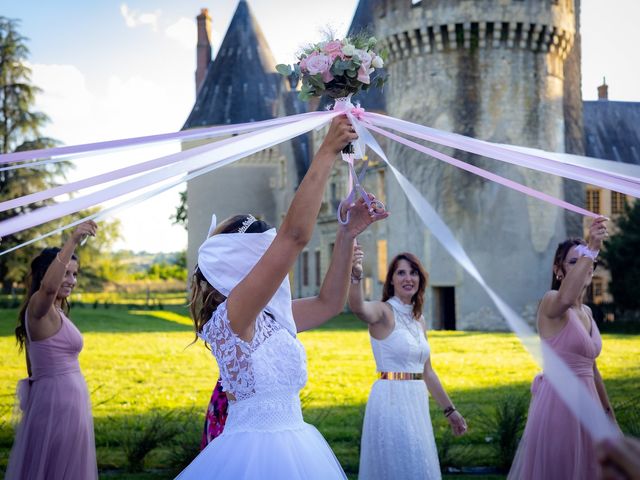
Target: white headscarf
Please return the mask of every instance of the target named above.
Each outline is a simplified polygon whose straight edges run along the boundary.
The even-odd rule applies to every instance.
[[[198,267],[210,284],[223,295],[228,296],[232,289],[241,282],[253,268],[268,249],[276,235],[276,230],[274,228],[262,233],[229,233],[214,235],[206,239],[199,249],[198,260]],[[273,315],[276,321],[295,337],[297,332],[292,312],[290,285],[288,277],[286,277],[264,309]],[[216,216],[213,215],[209,235],[216,229]]]

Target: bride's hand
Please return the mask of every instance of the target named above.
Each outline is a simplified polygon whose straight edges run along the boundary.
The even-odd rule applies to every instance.
[[[346,208],[346,211],[340,212],[342,218],[345,218],[347,211],[349,214],[349,221],[345,226],[351,237],[355,238],[373,223],[388,217],[389,213],[375,203],[375,196],[369,193],[369,198],[372,202],[372,209],[369,210],[363,199],[359,198],[356,203]]]

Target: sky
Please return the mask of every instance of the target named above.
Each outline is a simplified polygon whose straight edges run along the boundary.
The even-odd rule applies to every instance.
[[[33,83],[43,90],[37,97],[36,108],[48,114],[51,120],[43,132],[67,145],[177,131],[182,127],[195,101],[196,17],[201,8],[208,8],[212,21],[213,51],[215,55],[237,5],[238,0],[140,0],[116,1],[58,0],[51,2],[32,0],[0,0],[0,15],[20,20],[19,30],[28,40]],[[636,22],[640,15],[640,2],[636,0],[582,0],[583,98],[590,101],[598,97],[596,88],[606,76],[611,100],[640,101],[640,63],[637,48]],[[278,63],[292,63],[300,46],[319,39],[328,26],[339,36],[345,35],[358,0],[324,0],[320,9],[317,2],[294,0],[247,0]],[[180,186],[117,215],[121,222],[123,237],[114,247],[151,252],[174,251],[186,248],[187,234],[183,227],[171,225],[170,217],[178,203],[178,194],[185,186]],[[72,181],[120,165],[178,151],[179,145],[122,151],[106,156],[90,156],[77,161],[77,168],[68,176]]]

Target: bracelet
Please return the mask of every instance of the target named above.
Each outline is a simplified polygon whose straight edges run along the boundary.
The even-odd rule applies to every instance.
[[[363,277],[362,275],[358,277],[358,276],[353,275],[353,272],[351,275],[351,284],[356,284],[360,283]]]
[[[448,418],[451,414],[456,411],[456,408],[452,405],[444,409],[443,412],[444,416]]]
[[[575,247],[575,251],[582,257],[587,257],[591,259],[593,261],[595,261],[599,253],[599,250],[592,250],[587,246],[582,244]]]
[[[66,267],[64,268],[68,267],[69,263],[69,262],[66,263],[62,261],[59,257],[59,252],[58,252],[55,257],[55,261],[56,260],[60,263]]]

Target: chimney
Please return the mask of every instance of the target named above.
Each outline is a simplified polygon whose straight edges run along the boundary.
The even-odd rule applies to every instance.
[[[207,8],[202,8],[200,13],[197,17],[197,32],[198,36],[197,45],[197,66],[195,74],[196,90],[196,96],[199,91],[204,81],[208,67],[211,62],[212,55],[211,40],[211,17],[209,16]]]
[[[606,80],[603,76],[603,84],[597,87],[598,93],[598,100],[608,100],[608,85],[606,84]]]

